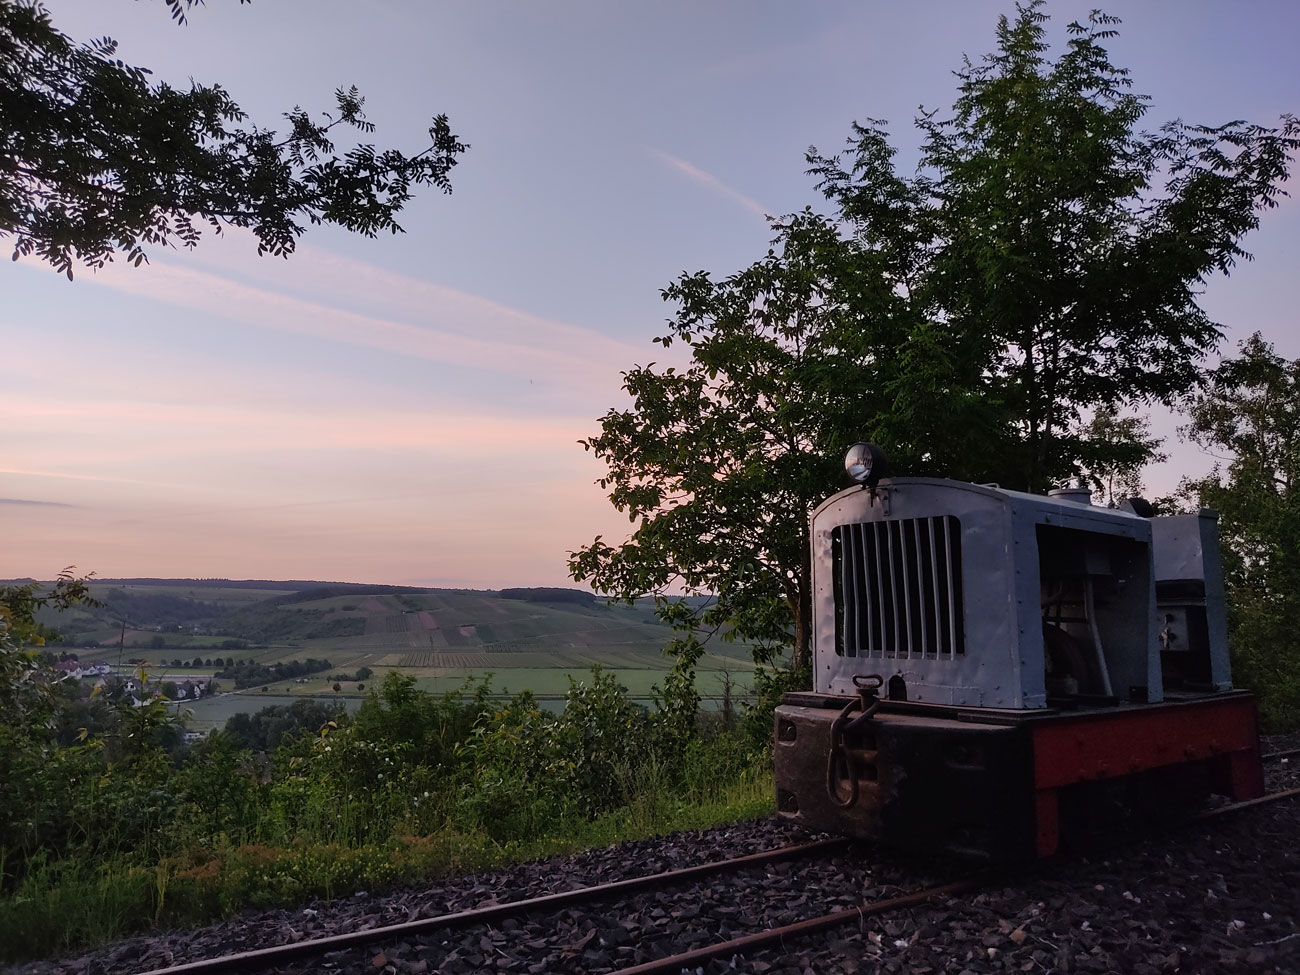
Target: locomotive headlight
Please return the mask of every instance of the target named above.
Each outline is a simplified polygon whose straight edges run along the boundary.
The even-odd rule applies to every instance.
[[[872,488],[887,472],[887,459],[882,449],[872,443],[860,442],[850,447],[845,457],[845,468],[852,480]]]

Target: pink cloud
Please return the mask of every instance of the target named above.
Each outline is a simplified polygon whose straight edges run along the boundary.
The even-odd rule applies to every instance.
[[[299,290],[327,303],[339,299],[377,314],[381,312],[433,326],[446,331],[477,337],[490,336],[496,341],[538,350],[582,348],[584,357],[626,366],[647,351],[593,330],[543,317],[462,290],[400,274],[373,264],[329,252],[308,244],[300,244],[291,260],[283,261],[256,257],[256,239],[250,232],[229,229],[193,254],[195,262],[271,285],[276,290]]]
[[[588,381],[616,378],[618,368],[626,363],[602,362],[594,356],[574,354],[556,349],[468,336],[332,307],[253,287],[198,270],[155,262],[148,267],[132,268],[112,264],[86,279],[93,283],[166,303],[217,314],[280,331],[416,357],[455,366],[485,368],[526,378],[539,377]]]
[[[358,371],[252,357],[234,379],[178,343],[134,343],[132,329],[97,333],[68,350],[14,321],[1,368],[0,410],[16,421],[0,443],[8,466],[0,471],[0,495],[44,499],[76,507],[28,506],[8,522],[0,575],[41,574],[71,562],[100,574],[323,578],[401,582],[430,576],[455,577],[464,585],[567,584],[564,553],[602,532],[611,538],[627,524],[593,484],[601,465],[574,442],[597,431],[596,417],[621,396],[619,373],[647,352],[579,328],[320,252],[306,250],[289,263],[249,260],[207,247],[195,260],[215,255],[216,267],[191,267],[159,261],[141,268],[111,267],[77,282],[302,336],[388,351],[458,369],[484,370],[484,383],[454,395],[437,382],[391,385]],[[537,392],[521,378],[537,378]]]
[[[6,545],[0,553],[0,575],[22,575],[54,571],[68,562],[103,576],[156,575],[336,579],[400,583],[436,574],[454,584],[479,586],[568,584],[564,553],[602,532],[611,538],[628,527],[592,483],[593,467],[580,456],[564,469],[536,479],[520,468],[513,477],[459,468],[446,471],[447,482],[436,493],[416,490],[426,485],[400,485],[407,493],[395,493],[386,470],[378,466],[368,473],[390,489],[367,497],[340,494],[278,503],[262,494],[245,499],[224,497],[205,502],[186,493],[151,496],[146,493],[94,498],[80,509],[38,508],[7,526]],[[349,487],[325,482],[323,490]]]

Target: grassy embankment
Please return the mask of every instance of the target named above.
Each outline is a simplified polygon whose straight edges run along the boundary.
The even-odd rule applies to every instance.
[[[150,928],[197,925],[232,915],[245,908],[292,907],[315,898],[335,898],[360,890],[372,892],[688,829],[699,829],[771,815],[773,810],[771,769],[755,769],[755,773],[729,784],[706,803],[658,790],[653,779],[633,788],[627,805],[591,820],[563,819],[547,836],[502,842],[479,828],[446,827],[428,834],[398,834],[386,841],[348,845],[297,839],[282,845],[224,840],[147,865],[125,858],[96,862],[58,862],[34,871],[13,895],[0,901],[0,961],[13,962],[87,948]],[[344,814],[365,816],[365,809],[352,809]]]

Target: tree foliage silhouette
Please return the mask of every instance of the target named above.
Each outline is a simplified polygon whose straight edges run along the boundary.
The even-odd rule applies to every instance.
[[[1185,435],[1222,460],[1207,476],[1183,483],[1183,497],[1219,513],[1226,579],[1230,597],[1231,640],[1236,680],[1260,694],[1262,712],[1269,724],[1290,729],[1300,722],[1300,660],[1295,653],[1294,626],[1300,611],[1300,359],[1287,361],[1257,332],[1240,344],[1237,357],[1227,359],[1209,374],[1191,398]]]
[[[39,0],[0,0],[0,234],[14,237],[13,259],[33,254],[70,278],[77,263],[99,268],[119,253],[138,266],[150,245],[196,246],[202,226],[248,228],[258,237],[258,252],[288,257],[308,224],[331,223],[367,236],[402,230],[395,218],[417,187],[429,185],[450,193],[449,173],[467,147],[452,133],[445,114],[432,119],[426,148],[411,155],[361,142],[341,151],[334,143],[341,128],[369,136],[376,129],[364,116],[364,99],[355,87],[336,89],[334,111],[315,117],[297,106],[284,114],[285,133],[252,124],[224,87],[191,82],[187,89],[150,81],[148,70],[123,63],[110,37],[79,44],[57,30]],[[166,0],[173,18],[182,23],[195,0]]]

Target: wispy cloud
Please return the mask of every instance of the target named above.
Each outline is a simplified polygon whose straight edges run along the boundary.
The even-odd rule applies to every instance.
[[[241,279],[260,282],[279,292],[294,290],[310,295],[314,301],[332,305],[337,300],[380,316],[389,316],[464,335],[540,349],[582,349],[585,357],[626,364],[645,351],[589,328],[551,319],[452,287],[398,273],[381,266],[325,251],[309,244],[299,244],[292,259],[284,261],[256,257],[256,239],[249,231],[228,229],[192,256],[206,268],[238,275]]]
[[[169,257],[165,251],[141,268],[115,262],[80,278],[85,282],[144,298],[281,331],[463,367],[561,384],[602,382],[617,385],[618,372],[645,358],[648,348],[614,339],[595,330],[536,315],[474,294],[303,245],[289,262],[256,257],[252,233],[229,228],[192,255]],[[48,273],[37,261],[25,260],[33,269]]]
[[[47,470],[22,469],[18,468],[0,468],[0,475],[83,481],[104,482],[124,484],[141,484],[150,483],[141,480],[94,474],[88,474]]]
[[[282,331],[434,361],[460,367],[483,368],[528,378],[536,376],[560,377],[567,381],[616,378],[616,369],[627,364],[626,358],[617,363],[570,351],[572,343],[562,343],[559,348],[470,336],[440,328],[432,328],[341,309],[251,286],[210,273],[154,262],[149,268],[129,268],[113,264],[85,280],[125,292]]]
[[[547,413],[492,414],[482,410],[464,409],[429,415],[413,410],[376,409],[347,404],[304,411],[289,405],[279,409],[210,402],[182,405],[140,401],[73,404],[54,412],[12,396],[0,396],[0,408],[7,414],[39,424],[35,429],[51,441],[71,432],[95,438],[102,429],[118,431],[99,453],[78,445],[92,460],[130,456],[134,448],[149,456],[165,449],[169,456],[206,455],[263,450],[318,450],[412,448],[494,451],[507,447],[523,452],[560,448],[567,449],[592,430],[592,421],[584,417]],[[0,468],[0,474],[27,474],[39,476],[74,476],[45,470]],[[62,454],[67,448],[55,444],[51,453]],[[29,456],[40,456],[41,452],[29,447]]]
[[[0,505],[36,506],[43,507],[49,507],[70,508],[76,506],[64,503],[40,500],[8,498],[0,498]]]
[[[575,443],[598,428],[593,418],[622,396],[620,372],[653,351],[471,294],[305,247],[289,262],[261,261],[224,238],[191,255],[157,255],[148,267],[113,266],[79,277],[77,288],[97,291],[71,304],[73,315],[100,304],[121,315],[119,330],[87,331],[71,349],[25,330],[18,312],[0,311],[7,352],[0,362],[0,414],[15,418],[14,430],[0,437],[0,492],[16,500],[51,498],[50,506],[11,507],[0,568],[18,574],[51,552],[109,575],[325,576],[393,581],[451,571],[464,584],[493,582],[500,548],[484,540],[508,537],[510,583],[547,585],[565,577],[564,551],[596,533],[613,537],[625,524],[592,483],[602,474],[599,462]],[[219,344],[203,331],[194,344],[155,327],[158,319],[182,320],[189,331],[244,326]],[[266,350],[239,363],[237,343],[262,339]],[[370,354],[373,349],[411,360],[409,364]],[[270,332],[303,336],[288,343]]]
[[[651,152],[667,165],[691,180],[735,202],[766,221],[769,210],[753,199],[729,186],[710,173],[695,166],[688,162],[670,154],[657,149],[651,149]]]

